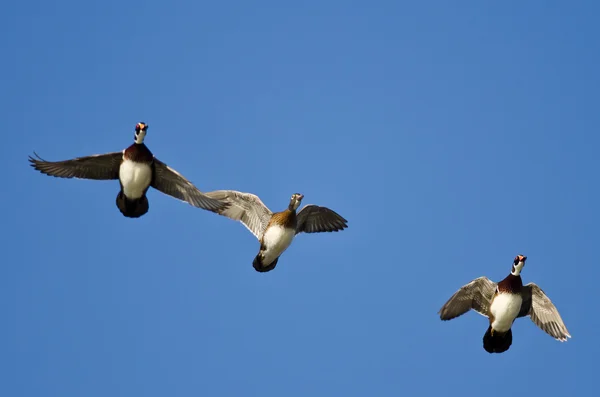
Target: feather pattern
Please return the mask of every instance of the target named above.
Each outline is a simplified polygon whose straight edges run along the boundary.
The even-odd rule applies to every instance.
[[[199,190],[188,180],[178,172],[161,161],[154,157],[153,165],[154,167],[154,177],[152,181],[151,186],[165,194],[188,203],[193,206],[215,212],[225,209],[229,204],[217,199],[209,197],[204,194]]]
[[[479,277],[459,289],[443,306],[438,313],[442,320],[450,320],[460,316],[472,309],[486,317],[489,316],[490,305],[497,288],[497,284],[486,277]]]
[[[302,233],[337,232],[347,228],[347,220],[345,219],[334,211],[328,208],[310,204],[302,208],[298,213],[297,217],[296,234]]]
[[[518,317],[522,317],[529,316],[536,325],[545,332],[554,338],[562,342],[571,337],[557,309],[541,288],[534,283],[529,283],[524,286],[522,291],[523,301]]]
[[[260,241],[270,221],[273,214],[263,203],[258,196],[253,194],[240,192],[231,190],[220,190],[205,193],[207,196],[216,199],[225,201],[232,205],[218,212],[221,215],[240,222]]]
[[[153,154],[144,143],[134,143],[126,149],[123,153],[123,158],[128,159],[135,162],[146,163],[150,164],[154,158]]]
[[[123,156],[123,152],[116,152],[80,157],[68,160],[52,162],[44,160],[34,152],[35,158],[29,156],[30,165],[35,169],[46,175],[63,178],[71,178],[97,180],[114,180],[118,179],[119,169]]]

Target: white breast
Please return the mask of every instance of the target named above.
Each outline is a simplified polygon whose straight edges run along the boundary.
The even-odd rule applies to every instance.
[[[522,298],[520,294],[499,293],[494,299],[490,308],[490,311],[494,318],[492,325],[493,329],[500,332],[507,332],[511,327],[513,322],[520,310],[522,302]]]
[[[290,245],[295,235],[295,230],[291,229],[287,229],[278,225],[273,225],[267,229],[263,237],[263,243],[267,249],[264,253],[263,263],[269,264],[283,253]]]
[[[125,196],[131,199],[136,199],[142,197],[144,190],[150,185],[152,177],[152,171],[150,165],[143,163],[139,163],[128,160],[124,160],[120,166],[120,171],[119,176]]]

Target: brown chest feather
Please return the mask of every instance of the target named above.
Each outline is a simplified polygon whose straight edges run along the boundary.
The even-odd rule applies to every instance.
[[[295,229],[297,224],[297,219],[296,212],[288,209],[274,214],[273,215],[269,223],[269,225],[273,224],[277,224],[282,226],[286,228],[290,228]]]
[[[498,288],[499,292],[514,293],[520,293],[523,286],[521,276],[516,276],[510,273],[506,278],[498,283]]]
[[[153,155],[151,151],[147,148],[145,144],[134,144],[129,147],[125,150],[124,157],[126,159],[137,162],[141,162],[150,163],[153,159]]]

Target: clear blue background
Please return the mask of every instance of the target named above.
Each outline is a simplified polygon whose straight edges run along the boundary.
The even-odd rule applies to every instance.
[[[3,168],[0,295],[1,309],[0,396],[424,396],[505,395],[514,392],[543,396],[595,396],[598,371],[598,216],[599,36],[597,2],[542,1],[460,2],[341,1],[99,2],[37,1],[4,3],[0,16],[1,72],[0,123]],[[250,266],[259,242],[240,224],[150,191],[150,213],[136,221],[122,217],[114,203],[119,183],[54,179],[32,171],[26,159],[34,150],[50,161],[123,149],[132,143],[135,122],[150,124],[146,142],[153,152],[204,190],[234,189],[258,194],[272,210],[284,209],[292,192],[305,193],[305,201],[331,207],[349,220],[349,228],[341,233],[299,236],[272,273],[259,274]],[[440,322],[436,311],[461,286],[482,274],[498,281],[508,274],[513,257],[521,252],[529,257],[522,278],[538,283],[556,304],[574,338],[559,344],[526,318],[515,322],[513,347],[503,355],[490,355],[481,348],[487,320],[473,312],[450,322]]]

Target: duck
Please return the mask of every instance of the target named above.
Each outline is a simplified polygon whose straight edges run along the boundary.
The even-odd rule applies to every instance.
[[[178,172],[157,158],[153,154],[144,143],[148,128],[146,122],[140,122],[135,125],[134,143],[122,151],[76,158],[68,160],[51,162],[43,159],[34,152],[35,157],[29,156],[30,165],[36,170],[47,175],[60,178],[70,178],[96,180],[119,180],[120,188],[116,198],[116,204],[122,215],[128,218],[139,218],[148,212],[149,204],[146,194],[150,187],[179,200],[186,202],[195,207],[214,212],[225,209],[229,204],[213,198],[208,197],[200,191],[188,180]]]
[[[310,204],[297,211],[305,195],[298,193],[292,194],[287,208],[280,212],[273,213],[256,195],[232,190],[218,190],[205,193],[208,197],[227,202],[230,206],[218,211],[217,214],[240,222],[259,240],[260,248],[253,261],[253,268],[258,272],[265,273],[274,270],[280,257],[291,244],[296,235],[304,233],[337,232],[347,228],[347,220],[329,208]]]
[[[447,321],[460,316],[472,309],[489,319],[489,326],[483,337],[483,349],[489,353],[502,353],[508,350],[512,344],[512,328],[514,321],[518,318],[529,316],[533,323],[550,336],[559,341],[564,342],[571,337],[556,307],[540,287],[534,283],[523,285],[521,277],[521,272],[527,259],[525,255],[517,255],[513,261],[511,272],[501,282],[494,282],[486,277],[480,277],[461,287],[443,306],[438,313],[442,321]]]

